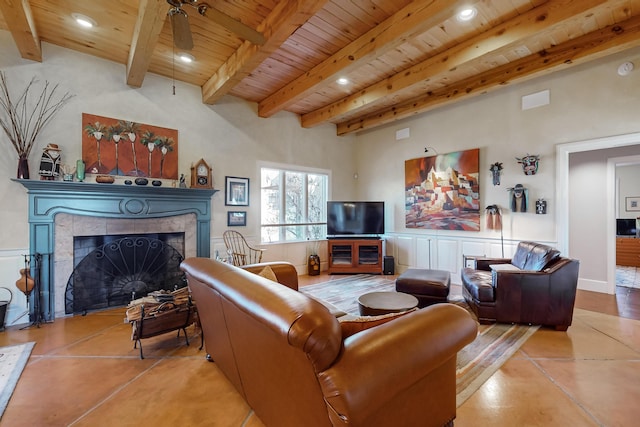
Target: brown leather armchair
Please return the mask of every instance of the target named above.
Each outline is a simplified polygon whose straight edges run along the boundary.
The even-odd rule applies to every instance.
[[[566,331],[571,324],[578,280],[579,261],[560,256],[560,252],[549,246],[533,242],[520,242],[513,258],[471,258],[476,262],[473,268],[463,268],[461,274],[464,297],[482,324],[496,322],[537,324],[554,327],[558,330]]]

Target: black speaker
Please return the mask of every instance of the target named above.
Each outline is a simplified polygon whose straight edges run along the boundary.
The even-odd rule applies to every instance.
[[[386,275],[393,275],[394,273],[394,257],[392,256],[384,256],[383,261],[383,273]]]

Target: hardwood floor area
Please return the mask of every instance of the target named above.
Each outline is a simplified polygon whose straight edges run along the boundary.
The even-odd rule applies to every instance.
[[[131,329],[124,321],[124,308],[62,319],[34,328],[10,327],[0,334],[0,346],[32,341],[37,343],[0,422],[0,426],[191,426],[258,427],[264,426],[212,362],[206,362],[204,350],[199,351],[199,331],[192,327],[188,331],[192,345],[185,346],[184,337],[170,333],[143,341],[145,359],[141,360],[130,339]],[[573,324],[566,333],[540,328],[513,357],[458,409],[455,426],[633,426],[640,416],[637,398],[640,392],[640,290],[619,287],[615,296],[578,291]],[[332,276],[322,274],[318,276],[300,276],[301,286],[331,280]],[[452,286],[452,292],[460,292],[459,286]]]

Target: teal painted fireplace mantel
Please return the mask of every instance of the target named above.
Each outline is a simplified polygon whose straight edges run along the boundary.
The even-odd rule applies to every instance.
[[[193,213],[196,217],[197,256],[210,257],[211,198],[217,190],[164,187],[76,182],[11,179],[21,184],[28,190],[29,204],[30,255],[40,254],[41,258],[39,275],[42,304],[42,310],[45,320],[53,320],[54,288],[53,280],[54,226],[55,215],[59,213],[99,217],[126,219],[168,217]]]

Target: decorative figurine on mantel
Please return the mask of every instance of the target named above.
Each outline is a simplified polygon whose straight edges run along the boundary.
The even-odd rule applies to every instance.
[[[57,144],[50,143],[44,148],[40,163],[39,172],[42,180],[56,180],[60,176],[61,156],[61,151]]]

